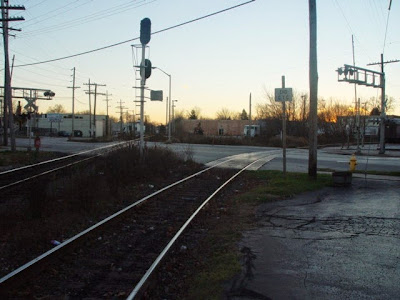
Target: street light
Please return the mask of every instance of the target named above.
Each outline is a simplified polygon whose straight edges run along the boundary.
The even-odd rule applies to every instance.
[[[158,67],[152,67],[152,69],[157,69],[169,77],[169,96],[166,102],[166,126],[168,126],[168,142],[171,142],[171,123],[170,125],[171,119],[171,75],[166,72],[165,71]]]

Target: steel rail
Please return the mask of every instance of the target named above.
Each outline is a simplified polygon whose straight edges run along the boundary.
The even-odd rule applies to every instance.
[[[97,154],[90,157],[71,163],[64,165],[60,167],[56,168],[28,177],[3,186],[0,186],[0,191],[18,184],[34,179],[38,177],[43,176],[48,174],[62,169],[68,167],[78,164],[91,159],[96,158],[102,155],[103,154]],[[103,150],[107,148],[111,148],[114,146],[121,146],[121,142],[117,144],[109,145],[102,147],[86,151],[71,155],[67,157],[58,158],[53,160],[44,161],[44,162],[32,165],[26,166],[27,167],[31,167],[46,163],[58,161],[58,160],[73,157],[79,155],[83,153],[93,152],[100,149]],[[25,167],[21,167],[21,168],[9,170],[10,171],[14,171],[22,169],[26,168]],[[122,144],[130,143],[131,141],[127,142],[123,142]],[[4,173],[0,173],[1,176]]]
[[[11,169],[6,171],[0,172],[0,176],[3,175],[14,172],[26,169],[32,168],[37,166],[42,165],[61,160],[65,160],[66,159],[96,151],[101,150],[108,148],[119,146],[125,144],[130,143],[133,141],[129,141],[127,142],[121,142],[114,144],[101,147],[93,149],[87,150],[69,155],[53,159],[48,160],[34,164],[29,165]]]
[[[201,174],[220,165],[235,159],[236,158],[231,158],[224,161],[200,171],[167,186],[137,201],[115,213],[81,232],[72,237],[53,248],[47,251],[34,259],[23,265],[1,278],[0,279],[0,284],[2,284],[9,280],[15,276],[30,268],[37,263],[45,259],[48,259],[51,255],[70,244],[78,240],[87,234],[91,232],[121,215],[147,200],[175,186],[180,184]]]
[[[55,172],[64,168],[72,166],[97,157],[101,156],[101,154],[98,154],[93,156],[85,158],[81,160],[64,165],[60,167],[59,167],[46,171],[43,172],[21,180],[16,181],[12,183],[0,187],[0,191],[2,190],[13,186],[42,176]]]
[[[190,217],[182,226],[167,245],[162,251],[135,287],[127,298],[127,300],[131,300],[135,298],[135,297],[151,275],[165,256],[170,249],[174,244],[175,242],[191,222],[209,201],[221,190],[229,183],[240,174],[251,166],[264,158],[263,157],[249,164],[245,167],[240,170],[225,182],[208,197],[197,209]]]

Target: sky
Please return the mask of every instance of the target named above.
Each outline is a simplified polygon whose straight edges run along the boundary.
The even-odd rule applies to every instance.
[[[116,0],[112,1],[98,0],[10,0],[10,5],[25,5],[26,11],[13,11],[11,15],[24,17],[25,21],[12,22],[12,27],[23,29],[10,39],[10,58],[15,57],[12,79],[12,86],[51,89],[57,95],[50,101],[38,100],[39,112],[46,112],[47,107],[62,104],[68,112],[72,111],[72,85],[72,69],[76,68],[76,77],[75,112],[89,109],[89,99],[86,93],[88,80],[105,86],[98,86],[98,92],[110,94],[109,113],[118,117],[120,101],[126,112],[138,114],[140,108],[136,104],[140,82],[134,68],[140,58],[139,39],[103,50],[67,59],[27,66],[22,65],[68,56],[140,37],[140,21],[146,17],[151,19],[153,33],[245,2],[247,0]],[[300,94],[308,93],[309,87],[308,67],[309,61],[309,21],[308,0],[257,0],[231,10],[179,27],[152,35],[146,51],[146,58],[151,59],[152,65],[171,75],[171,94],[178,111],[187,112],[198,106],[201,116],[214,118],[217,111],[226,108],[234,112],[249,111],[249,94],[252,93],[252,112],[254,117],[257,104],[266,103],[265,91],[273,93],[274,89],[281,87],[281,75],[286,77],[286,87],[291,87]],[[345,64],[353,64],[352,45],[352,34],[354,38],[355,63],[360,67],[379,71],[381,66],[366,66],[379,61],[382,52],[385,60],[400,59],[400,3],[393,1],[388,19],[389,0],[319,0],[317,4],[317,45],[319,84],[318,94],[321,98],[338,100],[346,104],[354,103],[354,85],[338,82],[335,70]],[[151,90],[164,90],[164,102],[146,100],[145,111],[151,121],[165,123],[166,117],[166,98],[169,92],[169,77],[155,68],[145,85]],[[400,63],[385,64],[386,82],[386,94],[395,98],[395,113],[400,114]],[[380,97],[380,89],[360,86],[356,89],[362,103],[372,97]],[[106,96],[98,95],[97,100],[97,113],[106,113]],[[4,66],[4,60],[1,56],[0,63]]]

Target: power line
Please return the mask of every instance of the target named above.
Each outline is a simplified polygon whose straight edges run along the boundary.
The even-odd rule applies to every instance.
[[[344,11],[338,1],[339,0],[335,0],[335,2],[341,13],[343,17],[344,18],[347,25],[349,31],[354,37],[355,41],[357,41],[359,46],[360,46],[363,51],[364,49],[365,54],[372,60],[372,59],[369,55],[367,51],[368,50],[364,48],[354,31],[349,22],[348,19],[345,14]]]
[[[385,33],[383,46],[383,50],[382,53],[384,54],[385,47],[387,34],[389,21],[390,13],[391,8],[392,0],[390,0],[388,9],[387,18]]]
[[[123,41],[109,45],[94,49],[67,56],[62,57],[48,60],[44,61],[26,64],[18,65],[13,67],[22,67],[41,64],[58,61],[67,59],[83,55],[88,54],[99,51],[114,47],[127,43],[132,42],[139,39],[139,37]],[[251,0],[225,9],[200,17],[175,25],[156,31],[151,34],[154,35],[160,33],[180,27],[203,19],[223,13],[248,4],[256,0]]]
[[[135,0],[134,3],[129,3],[121,4],[113,8],[100,11],[87,16],[80,17],[72,20],[61,23],[57,25],[49,26],[25,32],[24,34],[19,35],[19,37],[30,37],[35,36],[39,34],[43,34],[61,30],[76,26],[101,19],[123,12],[125,12],[132,9],[151,4],[153,2],[158,0],[153,0],[149,2],[145,0],[141,0],[141,2],[137,3],[138,0]],[[48,20],[48,19],[41,20],[35,23],[28,25],[30,26]],[[77,8],[88,3],[85,3],[68,10],[67,11]],[[50,17],[51,19],[63,13],[59,13]],[[134,5],[134,7],[130,7]]]

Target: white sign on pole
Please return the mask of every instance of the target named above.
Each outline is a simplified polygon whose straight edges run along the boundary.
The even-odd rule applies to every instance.
[[[275,101],[277,102],[292,101],[293,96],[292,89],[293,88],[275,88]]]
[[[53,113],[51,114],[47,114],[47,118],[49,122],[58,122],[58,123],[62,121],[62,116],[61,114]]]

